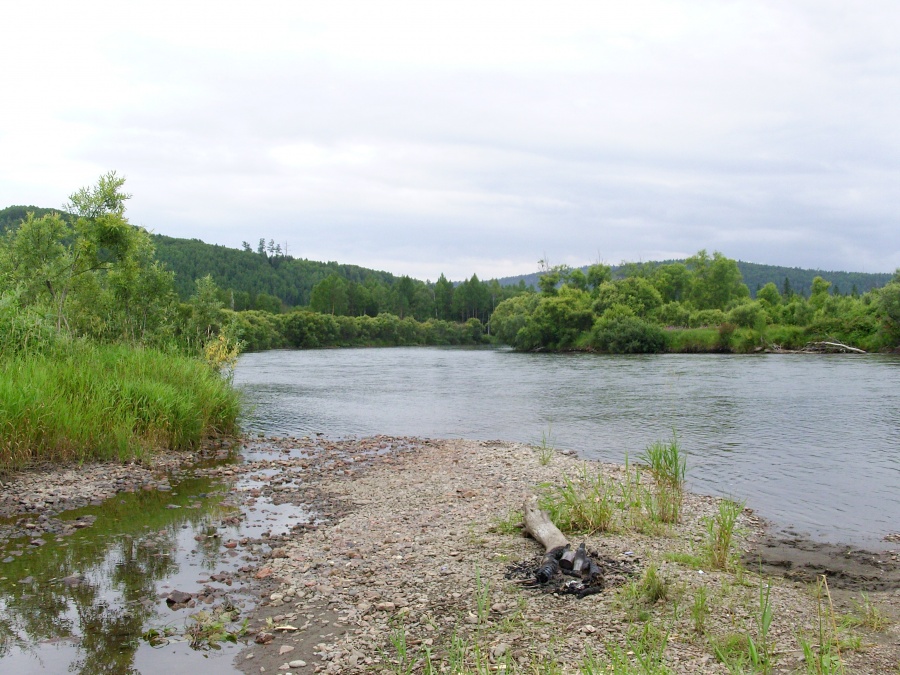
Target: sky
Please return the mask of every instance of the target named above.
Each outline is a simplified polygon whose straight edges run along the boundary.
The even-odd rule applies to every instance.
[[[71,193],[112,170],[127,178],[129,220],[153,232],[236,247],[272,239],[295,257],[355,264],[426,280],[500,277],[535,272],[539,260],[571,266],[683,258],[705,248],[743,261],[828,270],[891,272],[900,266],[900,8],[895,0],[856,3],[827,0],[683,1],[358,1],[222,3],[160,0],[32,2],[5,6],[0,54],[0,208],[14,204],[60,207]]]

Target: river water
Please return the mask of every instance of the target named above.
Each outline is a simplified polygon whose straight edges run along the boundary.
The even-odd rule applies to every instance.
[[[539,443],[546,437],[558,448],[575,450],[584,457],[615,462],[637,457],[648,445],[676,434],[681,448],[687,452],[688,484],[694,491],[737,498],[779,526],[823,540],[884,548],[883,536],[900,530],[900,359],[889,356],[758,355],[684,355],[610,356],[587,354],[521,354],[500,348],[416,348],[273,351],[242,355],[234,377],[251,408],[244,421],[245,429],[275,435],[301,436],[318,433],[337,438],[383,434],[443,438],[497,439]]]

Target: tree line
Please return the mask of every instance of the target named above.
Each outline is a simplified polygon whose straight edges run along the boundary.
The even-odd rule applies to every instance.
[[[703,249],[685,261],[666,264],[625,264],[618,268],[622,277],[614,278],[610,267],[598,263],[585,271],[562,266],[545,269],[539,280],[540,294],[517,296],[498,305],[490,321],[495,338],[520,350],[590,350],[613,353],[629,353],[714,351],[743,352],[771,348],[798,348],[813,340],[838,340],[870,351],[895,349],[900,343],[900,271],[882,288],[849,295],[835,294],[831,283],[818,276],[812,280],[809,297],[780,290],[773,281],[762,286],[753,299],[736,262],[715,251],[711,256]]]
[[[579,269],[544,264],[535,289],[520,281],[512,286],[473,277],[456,284],[442,275],[433,283],[360,267],[292,258],[275,241],[261,238],[255,251],[246,241],[242,250],[150,234],[125,219],[124,180],[111,172],[95,186],[78,191],[62,211],[15,206],[0,213],[4,233],[0,239],[0,310],[10,331],[54,331],[104,342],[124,341],[197,350],[222,334],[230,344],[252,349],[343,345],[470,344],[493,340],[524,350],[588,349],[612,352],[668,351],[746,351],[770,345],[793,347],[805,340],[831,337],[868,349],[885,349],[897,346],[897,276],[881,289],[841,291],[818,275],[811,280],[808,295],[770,281],[751,292],[735,260],[703,250],[684,261],[664,263],[624,263],[614,268],[601,264]]]

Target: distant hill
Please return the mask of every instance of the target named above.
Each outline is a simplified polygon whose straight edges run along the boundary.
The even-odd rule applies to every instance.
[[[319,262],[285,256],[272,256],[205,243],[197,239],[182,239],[159,235],[152,235],[158,259],[174,272],[176,289],[182,298],[188,298],[195,290],[194,280],[210,275],[220,288],[245,292],[255,296],[263,293],[277,297],[290,306],[307,305],[313,286],[334,272],[348,281],[362,283],[372,277],[380,283],[392,286],[396,278],[391,273],[332,262]]]
[[[813,280],[817,275],[832,283],[832,290],[846,295],[854,291],[861,293],[884,286],[892,277],[892,273],[865,273],[793,268],[738,261],[738,266],[752,296],[767,283],[772,282],[783,292],[786,278],[793,293],[809,296]],[[539,273],[501,278],[498,282],[504,286],[518,284],[522,279],[526,286],[537,288]],[[625,266],[611,266],[614,277],[622,275]],[[650,267],[679,261],[666,261],[642,263]],[[588,265],[580,268],[586,272]]]
[[[33,212],[37,218],[50,213],[63,213],[62,208],[46,208],[33,206],[15,205],[0,209],[0,233],[4,232],[10,227],[14,227],[24,220],[29,212]]]

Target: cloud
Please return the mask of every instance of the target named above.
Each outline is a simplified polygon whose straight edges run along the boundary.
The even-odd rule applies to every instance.
[[[757,263],[886,272],[900,265],[900,230],[897,226],[900,83],[900,50],[893,35],[900,11],[893,3],[872,2],[863,13],[843,2],[695,2],[445,3],[267,3],[237,8],[200,3],[42,3],[14,8],[0,58],[20,66],[0,73],[0,84],[17,102],[0,112],[0,202],[55,204],[109,168],[127,175],[132,220],[161,233],[238,246],[242,240],[276,239],[303,257],[349,262],[432,279],[442,272],[455,279],[531,272],[541,257],[574,265],[688,255],[703,247]]]

